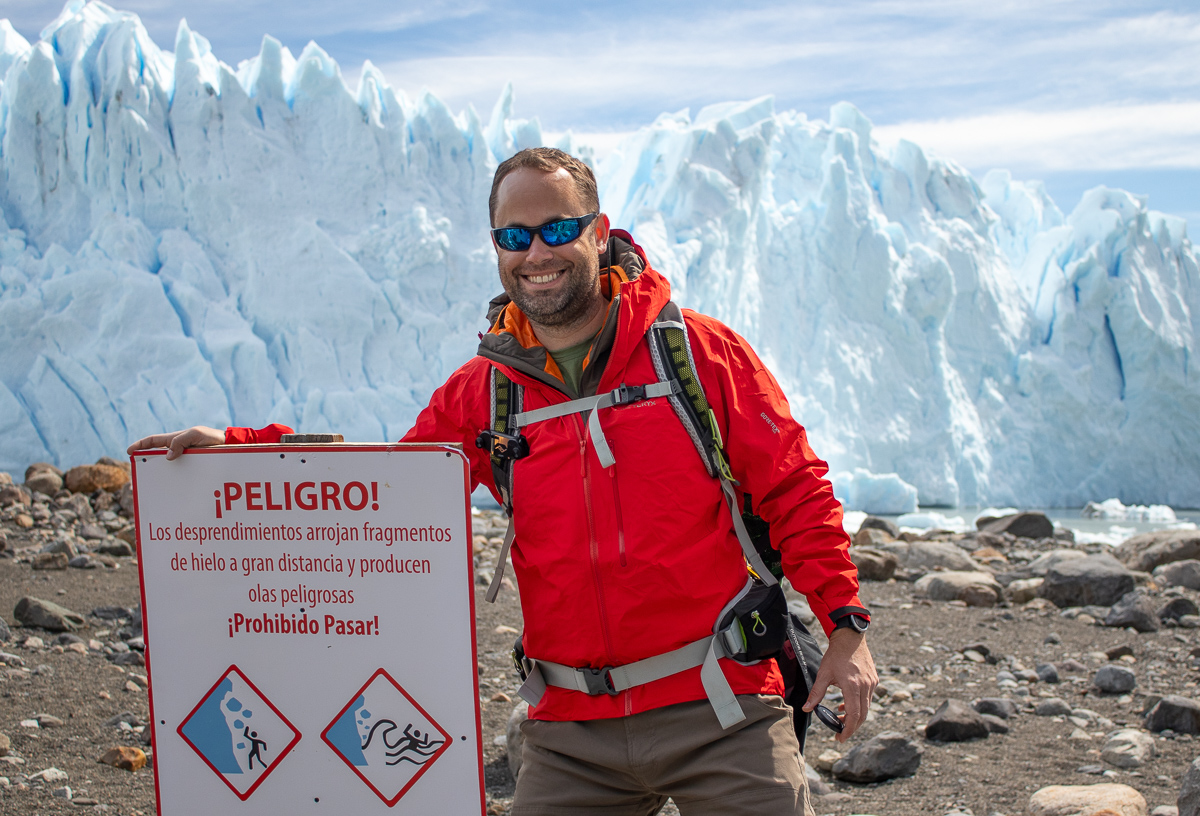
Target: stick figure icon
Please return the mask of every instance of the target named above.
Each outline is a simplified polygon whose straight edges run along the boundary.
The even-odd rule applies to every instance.
[[[259,751],[266,748],[267,744],[265,740],[258,739],[257,731],[251,731],[248,725],[243,730],[243,735],[250,741],[251,745],[250,751],[248,757],[248,770],[252,770],[253,766],[253,761],[257,758],[261,766],[265,768],[266,764]]]

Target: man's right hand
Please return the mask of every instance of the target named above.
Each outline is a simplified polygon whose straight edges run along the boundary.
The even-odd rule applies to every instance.
[[[178,458],[186,448],[208,447],[225,444],[225,431],[203,426],[195,426],[185,430],[153,435],[142,438],[128,447],[127,453],[133,455],[136,451],[155,448],[167,448],[166,460],[172,460]]]

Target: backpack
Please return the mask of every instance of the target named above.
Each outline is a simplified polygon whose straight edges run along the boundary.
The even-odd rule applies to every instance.
[[[494,479],[510,522],[487,595],[488,602],[495,602],[513,537],[513,465],[531,451],[520,429],[534,422],[589,410],[588,430],[602,466],[609,467],[614,461],[598,421],[599,409],[665,396],[689,435],[709,475],[719,480],[747,564],[748,580],[742,591],[723,609],[713,627],[719,655],[747,663],[775,657],[785,683],[785,699],[792,707],[795,732],[802,752],[811,714],[802,710],[821,662],[821,648],[797,615],[789,610],[780,582],[783,577],[780,553],[770,543],[769,523],[752,512],[752,496],[736,490],[717,422],[699,380],[681,309],[669,301],[646,333],[658,382],[640,386],[623,385],[613,391],[528,412],[524,411],[522,385],[512,381],[496,367],[491,368],[491,428],[483,430],[476,439],[477,447],[489,451]],[[524,682],[520,696],[536,703],[546,683],[591,693],[615,693],[621,689],[701,664],[701,641],[677,651],[693,648],[686,656],[659,655],[619,669],[601,670],[565,667],[525,657],[519,637],[514,648],[514,660]],[[716,658],[712,657],[712,668],[705,661],[702,679],[724,728],[742,719],[742,714],[731,693],[724,695],[709,685],[721,683],[712,673]],[[841,731],[841,721],[824,706],[817,706],[818,717],[831,729]],[[613,677],[624,668],[631,668],[630,677],[614,682]]]

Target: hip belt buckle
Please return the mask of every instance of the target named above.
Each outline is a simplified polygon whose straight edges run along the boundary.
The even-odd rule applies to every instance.
[[[582,678],[586,687],[586,693],[592,696],[597,696],[601,694],[606,694],[610,696],[616,696],[619,692],[614,688],[610,674],[612,666],[599,669],[587,667],[575,669]]]

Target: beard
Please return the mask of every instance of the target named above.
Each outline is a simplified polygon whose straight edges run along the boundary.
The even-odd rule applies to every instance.
[[[552,291],[529,291],[520,273],[535,271],[522,266],[518,267],[509,275],[501,268],[500,277],[506,293],[512,301],[533,323],[547,327],[566,328],[583,323],[591,316],[598,300],[603,300],[598,281],[598,262],[594,268],[586,269],[574,264],[568,265],[563,271],[562,285]]]

